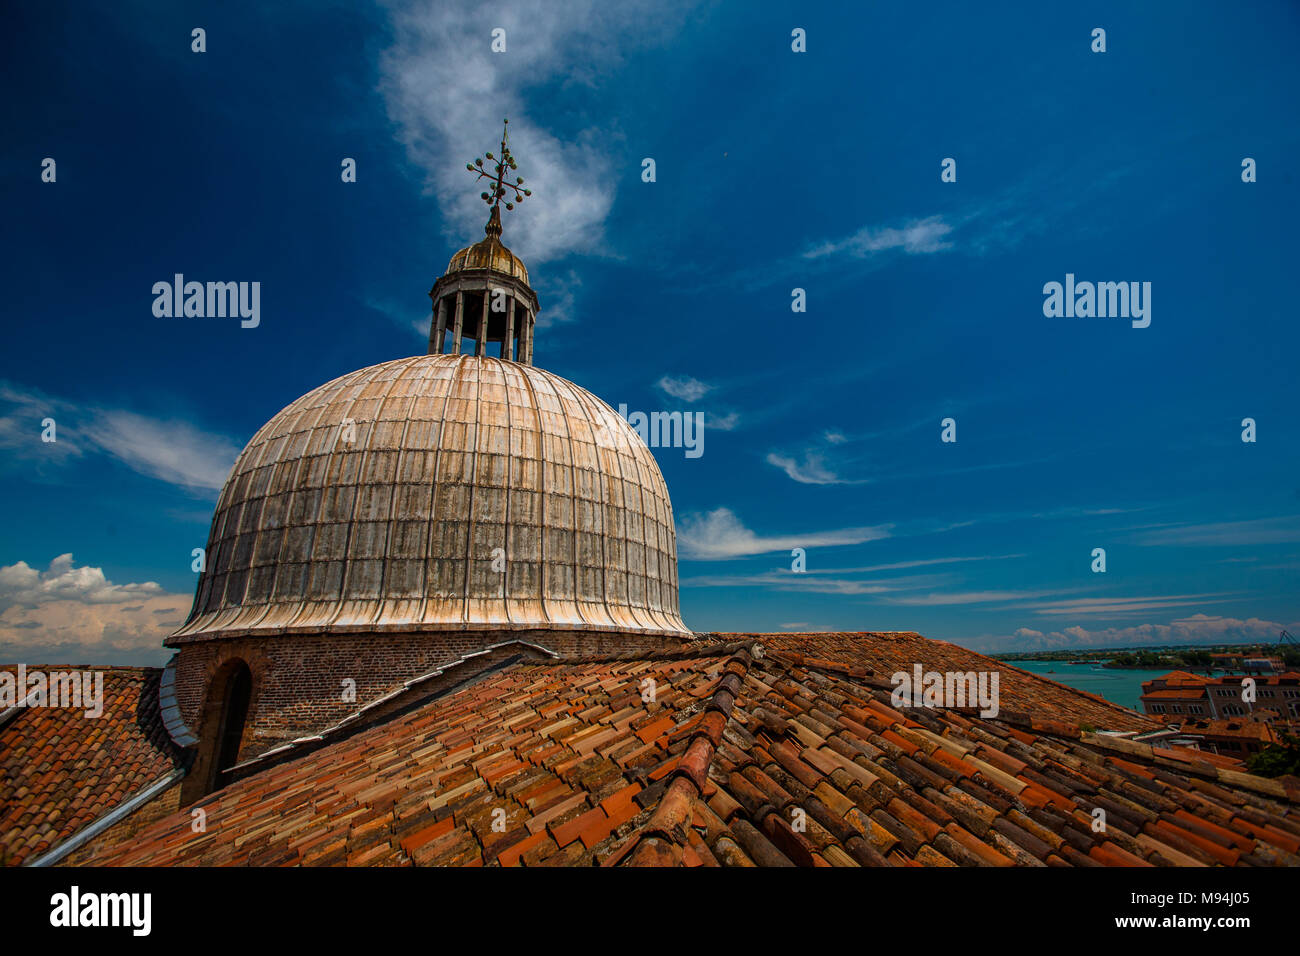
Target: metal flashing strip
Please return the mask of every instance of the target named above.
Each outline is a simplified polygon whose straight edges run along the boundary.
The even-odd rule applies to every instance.
[[[36,696],[36,691],[31,691],[20,701],[9,707],[0,713],[0,728],[2,728],[10,722],[26,709],[29,709],[29,701]]]
[[[62,843],[55,846],[42,855],[23,864],[27,866],[42,867],[54,865],[95,837],[99,835],[166,790],[186,775],[186,769],[178,768],[170,772],[93,822]]]

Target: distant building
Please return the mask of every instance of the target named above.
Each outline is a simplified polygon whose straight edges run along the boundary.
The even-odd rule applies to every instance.
[[[1184,722],[1181,728],[1181,735],[1200,749],[1224,756],[1243,758],[1259,752],[1270,744],[1279,742],[1279,735],[1270,723],[1260,720],[1221,720],[1201,719]]]
[[[1210,654],[1213,667],[1225,670],[1240,670],[1249,673],[1282,673],[1286,667],[1280,656],[1265,654],[1261,648],[1251,650]]]
[[[1211,700],[1207,688],[1213,679],[1182,671],[1174,671],[1161,677],[1143,683],[1143,692],[1140,698],[1144,712],[1153,716],[1202,716],[1213,715],[1214,704]]]
[[[1275,712],[1279,721],[1285,724],[1300,722],[1300,672],[1290,671],[1272,675],[1241,674],[1206,677],[1183,671],[1175,671],[1144,683],[1141,697],[1144,713],[1159,717],[1196,717],[1225,718],[1249,716],[1267,710]],[[1255,681],[1256,701],[1249,703],[1242,700],[1242,680],[1248,677]]]

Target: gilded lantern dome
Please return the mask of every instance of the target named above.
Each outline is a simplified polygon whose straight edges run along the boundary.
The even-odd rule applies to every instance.
[[[497,235],[488,235],[482,240],[459,251],[450,259],[446,271],[448,277],[465,271],[490,270],[500,275],[516,279],[525,284],[529,281],[528,271],[522,260],[507,248],[500,240]]]

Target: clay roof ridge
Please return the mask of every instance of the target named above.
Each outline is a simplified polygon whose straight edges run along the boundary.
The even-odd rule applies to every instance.
[[[890,681],[875,677],[875,670],[857,665],[849,665],[788,650],[771,651],[768,656],[786,666],[794,666],[849,677],[876,689],[891,690],[894,686]],[[1003,708],[997,717],[1008,723],[1045,733],[1076,738],[1083,732],[1083,725],[1076,722],[1044,719],[1025,712]],[[1130,714],[1136,713],[1095,694],[1045,680],[1045,682]],[[968,717],[983,717],[978,708],[966,707],[947,708]],[[950,642],[926,638],[921,639],[960,648]],[[1018,672],[1037,678],[1033,673],[1015,668]],[[976,652],[961,648],[982,657]]]
[[[752,640],[740,640],[729,642],[685,643],[679,648],[646,651],[640,650],[606,654],[575,656],[566,656],[553,662],[537,662],[537,666],[547,666],[551,663],[580,665],[625,662],[697,659],[707,657],[733,656],[739,649],[751,647],[758,642]]]
[[[160,668],[141,666],[98,665],[33,665],[23,665],[27,673],[59,671],[79,671],[104,672],[135,683],[144,683]],[[40,692],[34,689],[24,695],[12,705],[0,712],[0,728],[4,727],[16,718],[29,710],[28,701]],[[17,671],[18,664],[0,665],[0,671]]]
[[[875,676],[875,670],[858,665],[847,665],[828,659],[806,655],[793,651],[784,650],[770,652],[768,657],[780,663],[833,673],[860,679]],[[892,685],[887,682],[872,681],[872,685],[888,687]]]
[[[1053,736],[1080,739],[1086,732],[1080,723],[1074,721],[1044,718],[1036,716],[1031,713],[1011,709],[1001,708],[995,719],[1010,725]],[[950,708],[960,712],[966,717],[979,716],[978,708],[965,707],[967,708]]]
[[[1207,761],[1202,765],[1191,763],[1179,766],[1179,772],[1189,776],[1194,776],[1253,791],[1287,803],[1300,803],[1295,794],[1289,792],[1281,781],[1270,778],[1261,777],[1243,770],[1217,766]],[[1085,744],[1097,749],[1119,753],[1145,760],[1152,764],[1161,763],[1161,749],[1140,741],[1114,735],[1084,732],[1079,739]]]
[[[764,650],[756,640],[745,640],[736,645],[723,667],[723,673],[715,690],[701,711],[702,719],[698,721],[661,797],[645,824],[601,865],[608,866],[623,864],[631,866],[675,865],[681,861],[681,847],[687,843],[686,830],[693,815],[695,802],[703,794],[716,750],[731,720],[732,710],[752,661],[763,658]],[[721,714],[722,719],[708,720],[710,712]]]
[[[937,646],[952,648],[986,663],[988,669],[1010,670],[1020,677],[1057,691],[1069,694],[1123,715],[1130,721],[1134,719],[1148,724],[1153,728],[1159,725],[1152,718],[1091,692],[1071,687],[1030,671],[1019,668],[959,644],[925,636],[915,631],[845,631],[839,632],[783,632],[773,637],[787,638],[809,636],[880,639],[885,638],[898,643]],[[891,688],[871,668],[860,665],[848,665],[782,647],[779,651],[773,649],[770,654],[792,664],[824,672],[845,675],[878,689]],[[764,635],[755,634],[750,636],[761,640]]]
[[[124,678],[138,681],[146,679],[154,672],[161,671],[160,667],[144,665],[84,664],[34,664],[23,664],[27,672],[44,671],[101,671],[116,674]],[[15,664],[0,664],[0,670],[15,671],[19,665]]]

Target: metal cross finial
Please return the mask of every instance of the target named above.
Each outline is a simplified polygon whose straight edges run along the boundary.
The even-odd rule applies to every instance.
[[[514,200],[505,202],[506,210],[513,210],[516,203],[521,203],[526,196],[531,196],[531,190],[524,188],[524,179],[516,176],[513,184],[506,179],[506,173],[517,169],[515,160],[508,145],[508,118],[503,123],[503,133],[499,157],[490,152],[485,153],[486,159],[493,165],[485,167],[483,158],[476,158],[473,163],[467,163],[467,170],[476,173],[476,178],[490,180],[490,189],[481,193],[481,197],[493,211],[493,219],[497,220],[499,216],[498,208],[501,201],[509,192],[514,192]]]

